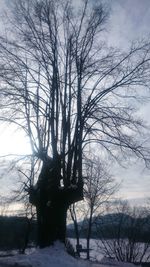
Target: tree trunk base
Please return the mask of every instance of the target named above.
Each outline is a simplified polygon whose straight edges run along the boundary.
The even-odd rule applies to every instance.
[[[58,240],[64,243],[65,243],[66,230],[66,226],[67,208],[69,208],[65,204],[58,200],[59,201],[48,201],[45,205],[37,206],[37,213],[38,233],[38,240],[37,245],[41,248],[43,248],[54,244],[54,241]]]

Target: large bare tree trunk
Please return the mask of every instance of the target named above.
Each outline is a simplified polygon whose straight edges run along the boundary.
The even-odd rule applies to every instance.
[[[62,241],[60,242],[65,242],[66,230],[66,224],[67,210],[69,207],[69,205],[77,201],[81,200],[81,196],[82,188],[75,188],[70,187],[66,188],[60,185],[60,180],[62,179],[61,172],[61,168],[60,164],[59,159],[49,159],[43,162],[43,166],[41,170],[37,184],[31,189],[30,194],[30,202],[36,206],[37,214],[38,238],[37,242],[38,246],[42,248],[53,244],[57,240]]]
[[[36,207],[37,209],[37,213],[38,233],[38,237],[37,244],[42,248],[53,244],[54,241],[59,240],[63,242],[65,242],[66,230],[66,222],[67,210],[68,206],[65,202],[65,200],[58,196],[58,199],[54,199],[53,201],[47,203],[41,200],[41,203]]]

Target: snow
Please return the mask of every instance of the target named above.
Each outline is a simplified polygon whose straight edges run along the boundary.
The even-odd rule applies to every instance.
[[[78,259],[74,258],[66,252],[64,245],[58,242],[56,242],[54,246],[49,247],[42,249],[38,249],[32,253],[28,255],[16,255],[12,257],[5,258],[1,258],[0,261],[0,267],[3,266],[16,266],[21,267],[19,266],[26,267],[89,267],[90,263],[83,260]]]
[[[108,261],[108,258],[106,253],[106,249],[104,249],[104,245],[102,241],[98,239],[91,239],[90,242],[90,259],[93,261],[101,262],[101,264],[104,260],[104,259]],[[147,250],[142,260],[144,262],[150,262],[150,245],[141,242],[139,243],[135,243],[134,249],[136,254],[136,261],[139,262],[140,262],[141,256],[145,250],[145,246],[149,245],[148,246]],[[87,244],[86,242],[87,242],[85,238],[80,238],[80,243],[82,246],[82,248],[86,248]],[[70,241],[74,248],[76,247],[76,239],[72,238],[69,238]],[[106,241],[109,241],[108,244],[112,244],[110,243],[113,242],[113,239],[109,240],[106,239],[105,241],[105,245],[108,246]],[[80,255],[84,260],[86,257],[86,253],[80,253]],[[117,265],[117,262],[114,264]],[[108,251],[109,251],[109,247],[108,247]],[[110,255],[112,254],[111,252]],[[124,240],[125,242],[125,239]],[[113,258],[113,255],[112,256]],[[106,262],[105,263],[106,265]]]
[[[92,262],[81,259],[74,258],[66,252],[66,250],[63,244],[59,242],[56,242],[54,246],[49,247],[42,249],[36,249],[35,251],[28,255],[16,255],[12,257],[2,258],[0,260],[0,267],[31,267],[132,267],[135,265],[125,263],[117,262],[114,261],[114,260],[103,258],[100,263]]]
[[[91,239],[90,242],[90,258],[92,261],[96,261],[100,262],[103,258],[105,256],[101,249],[102,243],[100,240],[96,239]],[[87,242],[85,238],[80,238],[80,243],[82,246],[82,248],[86,248],[87,244],[85,243]],[[73,238],[69,238],[70,241],[74,248],[75,250],[76,244],[76,239]],[[81,253],[80,255],[83,259],[86,258],[86,253]]]

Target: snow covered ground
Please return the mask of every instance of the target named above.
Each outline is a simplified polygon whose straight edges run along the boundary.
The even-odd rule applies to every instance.
[[[102,244],[100,240],[92,239],[90,241],[90,259],[93,261],[101,261],[105,255],[101,252],[99,248],[101,244]],[[80,243],[82,246],[82,248],[86,248],[86,239],[82,238],[80,238]],[[76,247],[76,239],[72,238],[69,238],[70,241],[74,248]],[[85,253],[81,253],[81,257],[84,258],[86,258],[86,254]],[[99,242],[98,244],[96,243]]]
[[[44,249],[38,249],[36,250],[32,253],[28,255],[16,255],[12,257],[1,258],[0,261],[0,267],[132,267],[135,265],[124,263],[118,262],[104,258],[103,258],[100,263],[96,263],[88,261],[82,259],[78,259],[74,258],[67,253],[63,244],[57,242],[53,247],[49,247]]]
[[[106,255],[106,250],[104,250],[104,246],[101,240],[97,239],[91,239],[90,242],[90,258],[92,261],[96,261],[101,262],[102,260]],[[141,256],[145,250],[145,244],[143,243],[136,243],[134,247],[134,250],[136,254],[136,260],[139,261],[140,261]],[[150,261],[150,246],[149,246],[143,258],[143,262],[145,262]],[[80,242],[81,246],[82,244],[82,248],[86,248],[86,239],[83,238],[83,240],[81,237]],[[76,239],[72,238],[69,239],[74,248],[76,247]],[[81,257],[84,258],[86,258],[86,253],[81,253]],[[112,239],[110,240],[109,240],[109,244],[111,244],[110,242],[113,242],[113,239]],[[104,245],[108,246],[107,244]],[[109,251],[109,246],[108,249]]]

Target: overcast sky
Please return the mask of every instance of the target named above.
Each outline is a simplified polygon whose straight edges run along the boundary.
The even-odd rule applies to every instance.
[[[108,44],[114,46],[118,47],[122,49],[126,49],[133,40],[141,38],[148,38],[150,34],[150,0],[104,0],[111,8],[111,15],[108,23],[107,34],[107,40]],[[127,169],[122,169],[118,167],[113,171],[116,176],[120,182],[122,179],[122,188],[119,194],[125,198],[141,198],[150,196],[149,192],[150,190],[150,171],[144,170],[144,166],[140,163]],[[150,112],[150,104],[146,104],[141,110],[141,114],[145,117],[143,118],[148,121],[149,116]],[[6,138],[4,141],[4,137],[0,139],[0,154],[6,147]],[[15,137],[13,143],[7,136],[7,141],[9,144],[9,150],[12,142],[13,145],[12,151],[16,146],[18,138],[19,137]],[[4,1],[4,0],[0,0],[1,8]],[[23,138],[21,135],[21,141]]]
[[[108,43],[113,46],[116,46],[122,49],[126,49],[130,44],[133,41],[137,39],[150,38],[150,0],[108,0],[109,5],[111,5],[111,16],[109,21],[108,34]],[[118,180],[122,180],[122,186],[119,193],[122,197],[131,199],[132,198],[139,198],[150,197],[150,171],[144,169],[144,164],[138,163],[133,166],[129,167],[126,169],[122,169],[119,167],[114,170],[114,173]],[[150,125],[150,103],[142,107],[140,112],[146,122],[147,121]]]
[[[139,38],[148,37],[150,32],[150,1],[148,0],[107,0],[108,3],[111,7],[111,13],[109,27],[109,32],[110,34],[108,39],[109,43],[115,46],[125,47],[129,45],[130,42],[134,40]]]

